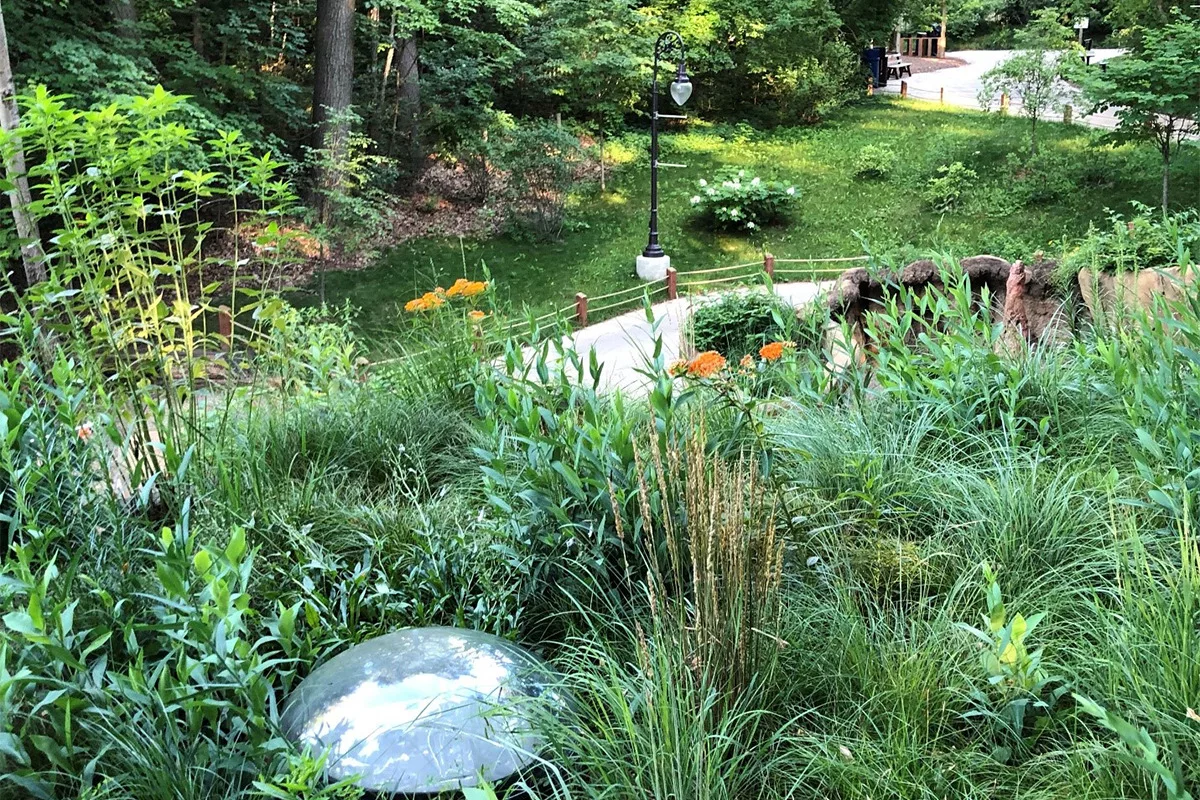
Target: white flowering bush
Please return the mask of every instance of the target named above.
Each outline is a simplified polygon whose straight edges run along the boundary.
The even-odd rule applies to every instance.
[[[800,195],[795,187],[781,182],[764,180],[743,169],[727,169],[719,171],[711,181],[703,180],[699,181],[700,193],[691,198],[691,202],[709,225],[715,229],[752,232],[762,227],[779,221],[785,217]]]

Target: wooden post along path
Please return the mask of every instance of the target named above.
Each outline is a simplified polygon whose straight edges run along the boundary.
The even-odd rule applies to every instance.
[[[586,294],[582,293],[577,293],[575,306],[577,323],[580,328],[586,327],[587,323],[588,307],[588,298]]]

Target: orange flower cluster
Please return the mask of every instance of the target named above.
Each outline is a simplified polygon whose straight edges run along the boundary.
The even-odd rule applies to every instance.
[[[468,320],[469,319],[476,322],[481,321],[487,317],[486,313],[482,311],[478,310],[473,310],[467,313]]]
[[[706,378],[711,377],[725,368],[727,361],[721,354],[715,351],[707,351],[698,355],[688,364],[687,373],[690,377]]]
[[[432,292],[428,292],[421,296],[409,301],[405,304],[405,311],[410,313],[421,312],[437,309],[445,303],[445,291],[439,287]]]
[[[447,300],[455,298],[471,298],[479,295],[486,291],[488,283],[484,281],[471,281],[465,278],[459,278],[448,290],[439,287],[407,302],[404,307],[406,312],[413,313],[429,311],[441,307]]]
[[[687,374],[689,366],[689,362],[685,359],[680,359],[673,362],[667,369],[668,374],[673,377],[681,377]]]
[[[476,296],[486,291],[488,284],[484,281],[470,281],[465,278],[459,278],[455,282],[446,292],[446,296],[450,298],[459,297],[468,298]]]
[[[788,341],[778,341],[764,345],[759,352],[760,357],[765,361],[775,361],[782,357],[786,351],[795,347],[795,343]]]

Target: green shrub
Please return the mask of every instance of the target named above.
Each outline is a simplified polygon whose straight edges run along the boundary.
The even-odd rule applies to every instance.
[[[711,181],[701,180],[699,184],[701,192],[691,198],[691,204],[697,208],[706,224],[716,229],[751,232],[784,219],[798,197],[795,187],[776,181],[765,181],[744,169],[731,169],[720,170]]]
[[[857,154],[854,161],[854,174],[857,178],[884,180],[890,176],[897,159],[893,149],[885,145],[866,144],[862,147]]]
[[[762,345],[784,338],[784,321],[796,312],[775,294],[759,291],[726,293],[715,301],[702,303],[694,311],[690,323],[690,331],[695,349],[700,352],[715,350],[733,362],[748,354],[756,355]]]
[[[904,593],[916,596],[925,591],[938,587],[934,571],[916,543],[889,536],[873,536],[850,546],[848,555],[851,574],[864,586],[881,599],[899,593]]]
[[[1069,253],[1062,266],[1063,271],[1073,274],[1084,268],[1107,272],[1118,272],[1186,265],[1200,260],[1200,212],[1188,211],[1166,215],[1156,209],[1138,205],[1136,214],[1127,218],[1119,214],[1111,214],[1107,227],[1098,229],[1093,227],[1074,250]]]
[[[566,217],[567,198],[576,181],[576,175],[584,156],[578,138],[548,122],[538,122],[518,126],[509,132],[499,149],[499,164],[509,175],[506,190],[515,231],[542,241],[555,241],[561,236]]]
[[[1078,191],[1078,171],[1072,159],[1044,147],[1037,154],[1030,156],[1025,153],[1010,153],[1006,161],[1006,170],[1012,183],[1006,189],[1017,197],[1021,205],[1033,205],[1058,200]]]
[[[1027,240],[1019,236],[1000,230],[993,229],[980,237],[979,254],[988,254],[997,256],[1011,261],[1019,259],[1028,259],[1037,247]]]
[[[958,208],[964,201],[966,194],[975,187],[978,176],[976,171],[965,166],[962,162],[957,161],[938,168],[936,176],[929,179],[923,192],[923,199],[933,209],[940,212],[947,212]]]
[[[325,393],[354,386],[359,380],[359,360],[365,353],[353,325],[355,310],[347,303],[340,307],[330,307],[323,304],[317,307],[296,308],[283,301],[270,299],[264,302],[270,307],[273,322],[255,346],[262,364],[286,391]]]
[[[4,758],[8,780],[35,796],[73,796],[93,781],[122,787],[127,794],[148,800],[229,796],[264,767],[271,768],[288,749],[271,723],[283,699],[317,657],[302,602],[286,607],[269,600],[256,605],[247,590],[256,563],[244,530],[234,530],[225,543],[201,542],[186,520],[140,543],[123,568],[136,576],[137,588],[114,593],[90,589],[102,575],[84,559],[64,559],[66,569],[60,572],[51,553],[64,543],[45,536],[15,548],[16,563],[5,575],[5,629],[0,639],[0,675],[4,680]]]

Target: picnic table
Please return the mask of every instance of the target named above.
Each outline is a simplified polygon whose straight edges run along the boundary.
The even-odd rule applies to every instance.
[[[894,77],[898,79],[902,78],[906,72],[911,79],[912,75],[912,67],[911,63],[903,61],[901,53],[888,53],[887,56],[886,74],[888,78]]]

